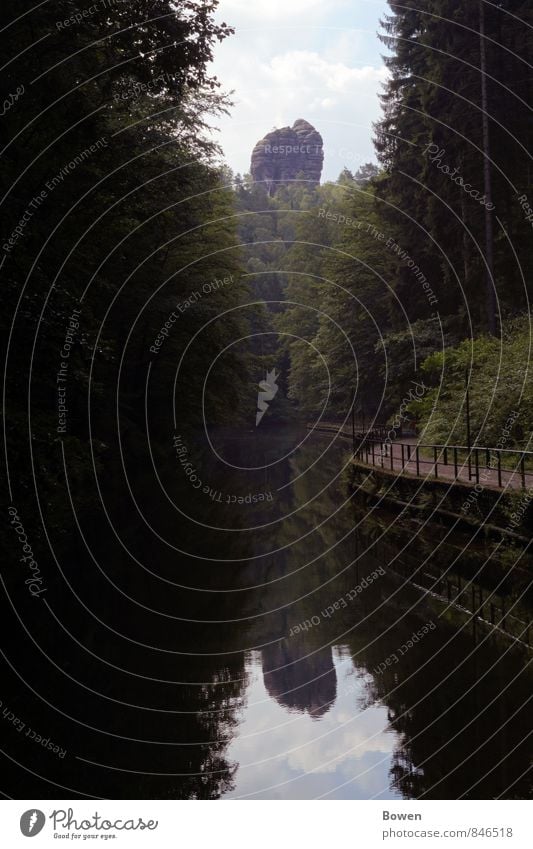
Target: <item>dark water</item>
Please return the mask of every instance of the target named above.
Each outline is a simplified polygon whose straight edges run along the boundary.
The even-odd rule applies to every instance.
[[[220,798],[530,798],[533,714],[530,650],[468,614],[470,599],[486,599],[481,618],[491,620],[505,604],[507,630],[517,634],[530,615],[528,563],[511,567],[512,552],[503,564],[482,543],[397,515],[347,495],[346,446],[296,431],[264,429],[253,433],[213,433],[210,448],[200,436],[154,459],[161,485],[131,476],[119,499],[112,487],[102,491],[107,513],[72,536],[59,560],[45,607],[28,609],[25,619],[39,647],[28,636],[6,656],[16,660],[4,666],[3,689],[12,710],[39,733],[66,748],[62,759],[15,731],[5,732],[11,795],[29,797]],[[190,481],[180,460],[193,463]]]

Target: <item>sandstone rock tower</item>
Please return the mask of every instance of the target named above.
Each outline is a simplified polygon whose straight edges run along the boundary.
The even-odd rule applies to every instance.
[[[264,182],[267,191],[272,195],[278,186],[294,180],[301,174],[311,187],[319,183],[323,164],[323,141],[321,135],[310,123],[303,119],[298,119],[292,126],[274,130],[268,134],[255,145],[251,160],[251,172],[254,182]]]

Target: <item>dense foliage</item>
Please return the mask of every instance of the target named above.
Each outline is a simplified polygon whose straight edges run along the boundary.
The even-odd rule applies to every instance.
[[[228,105],[207,69],[216,43],[231,34],[227,26],[213,23],[214,2],[96,3],[92,8],[73,0],[38,5],[30,15],[21,14],[18,2],[3,3],[4,20],[12,22],[3,32],[6,64],[1,80],[4,109],[0,171],[3,210],[2,269],[3,282],[2,339],[7,360],[6,413],[10,481],[14,501],[38,491],[52,511],[60,512],[58,494],[63,488],[62,442],[75,491],[90,500],[93,463],[118,463],[118,438],[129,451],[147,453],[147,427],[154,450],[171,446],[174,401],[179,430],[201,423],[203,379],[214,359],[228,343],[245,334],[248,324],[233,308],[243,300],[242,270],[233,214],[233,198],[215,161],[216,149],[203,132],[211,117]],[[206,416],[217,423],[227,420],[238,405],[247,377],[242,351],[234,347],[219,361],[209,385]],[[194,340],[195,335],[208,321],[229,310],[222,321],[215,321]],[[180,358],[193,339],[175,380]]]
[[[250,261],[287,300],[283,310],[273,317],[285,349],[290,355],[288,393],[305,416],[315,418],[325,409],[329,416],[346,417],[353,401],[358,415],[385,421],[394,418],[414,383],[423,386],[424,403],[411,404],[411,414],[434,440],[464,439],[466,385],[470,382],[474,437],[479,444],[496,444],[513,407],[520,410],[508,442],[525,446],[530,436],[532,415],[527,385],[530,344],[529,304],[533,266],[531,156],[533,129],[529,109],[533,92],[533,45],[526,1],[512,0],[503,4],[460,4],[439,0],[420,5],[411,1],[399,5],[391,2],[382,33],[390,75],[383,94],[383,116],[376,126],[375,138],[380,170],[365,165],[355,176],[345,169],[338,181],[312,190],[299,183],[280,188],[270,203],[277,210],[266,257]]]

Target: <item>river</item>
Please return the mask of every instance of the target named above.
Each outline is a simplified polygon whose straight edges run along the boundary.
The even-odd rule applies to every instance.
[[[502,584],[502,567],[485,544],[366,503],[347,489],[347,444],[300,430],[265,428],[252,432],[221,431],[189,440],[182,436],[169,449],[168,457],[154,459],[158,475],[148,484],[130,478],[131,497],[107,502],[112,530],[89,534],[90,548],[78,545],[63,559],[65,580],[76,590],[55,611],[62,624],[40,638],[56,653],[60,638],[63,671],[46,668],[32,676],[35,689],[53,688],[56,708],[29,717],[68,750],[67,758],[48,760],[46,792],[57,797],[59,785],[73,795],[134,798],[278,798],[282,799],[523,798],[531,796],[532,721],[531,650],[487,624],[489,601],[480,620],[472,620],[467,601],[477,593],[527,619],[526,567],[518,566]],[[446,599],[458,586],[462,593],[455,605]]]

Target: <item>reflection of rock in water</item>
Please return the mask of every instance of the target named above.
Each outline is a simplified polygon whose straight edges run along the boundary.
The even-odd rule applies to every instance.
[[[262,654],[263,675],[266,689],[270,696],[286,709],[309,713],[313,717],[318,718],[324,715],[335,702],[337,690],[337,682],[331,647],[320,648],[316,651],[294,638],[290,638],[263,649]]]

